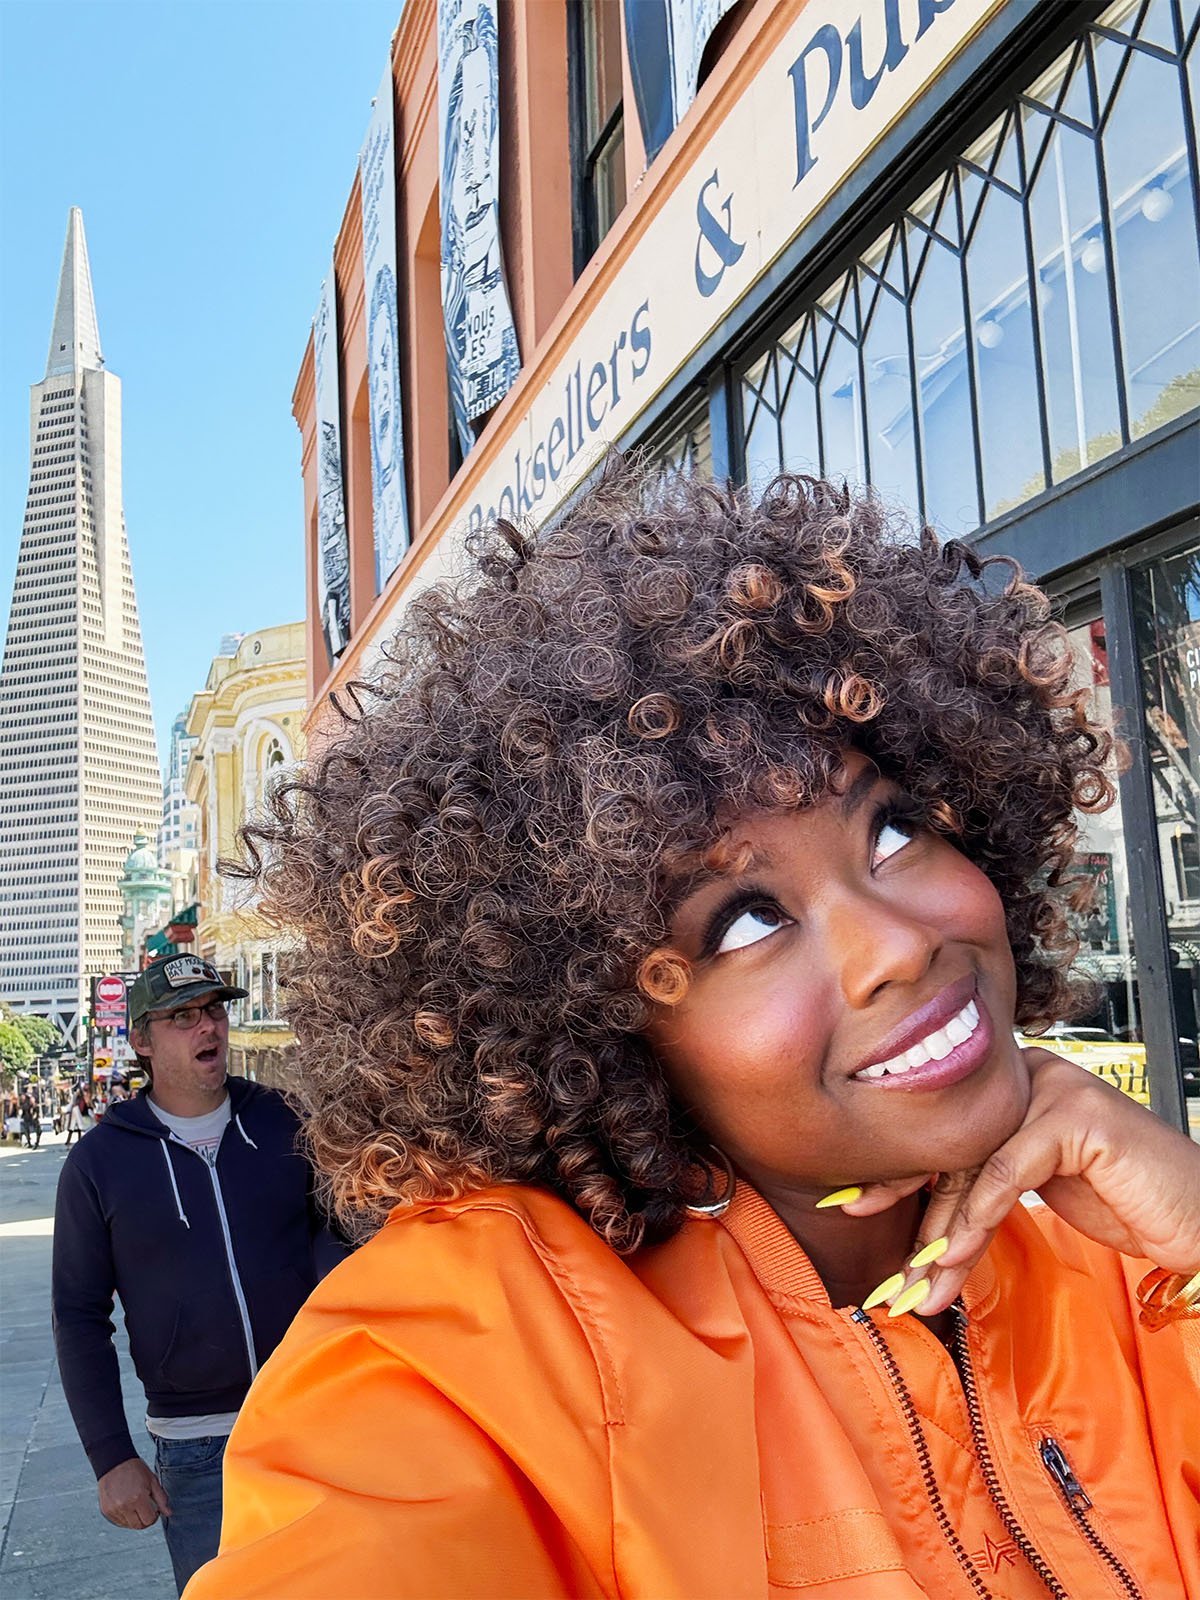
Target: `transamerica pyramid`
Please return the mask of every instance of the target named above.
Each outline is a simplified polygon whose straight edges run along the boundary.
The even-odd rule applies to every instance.
[[[117,885],[135,833],[155,834],[160,819],[161,786],[140,628],[122,506],[121,385],[103,364],[82,215],[71,209],[45,377],[31,388],[29,488],[0,678],[0,997],[15,1010],[48,1017],[72,1040],[86,1006],[87,976],[120,970],[122,905]]]

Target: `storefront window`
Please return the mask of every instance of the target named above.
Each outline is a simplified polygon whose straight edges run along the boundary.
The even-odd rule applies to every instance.
[[[1096,1004],[1090,1013],[1055,1028],[1046,1043],[1065,1054],[1077,1056],[1081,1062],[1147,1105],[1149,1098],[1136,962],[1130,925],[1129,876],[1120,799],[1102,814],[1076,814],[1079,831],[1074,871],[1093,882],[1093,905],[1073,918],[1080,949],[1073,969],[1093,984]],[[1078,683],[1092,686],[1091,716],[1111,728],[1112,708],[1104,624],[1095,619],[1070,630]]]
[[[1200,1031],[1200,678],[1200,544],[1194,543],[1179,553],[1146,563],[1132,573],[1145,712],[1145,737],[1151,771],[1168,932],[1171,985],[1184,1079],[1193,1126],[1200,1132],[1200,1065],[1197,1054]]]
[[[703,411],[695,415],[668,441],[655,452],[664,470],[674,470],[691,476],[710,477],[712,469],[712,448],[711,433],[707,412]]]
[[[1197,233],[1195,147],[1187,138],[1200,86],[1200,7],[1192,0],[1121,0],[1072,46],[913,204],[746,369],[741,387],[746,476],[755,486],[783,467],[869,483],[951,534],[968,533],[1200,404],[1200,238]]]

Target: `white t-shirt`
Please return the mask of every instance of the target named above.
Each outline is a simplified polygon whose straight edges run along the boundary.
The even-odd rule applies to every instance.
[[[182,1117],[167,1112],[154,1102],[152,1095],[148,1099],[153,1114],[177,1138],[198,1152],[210,1167],[215,1167],[217,1154],[224,1131],[231,1119],[231,1109],[228,1094],[219,1106],[212,1111],[195,1117]],[[149,1432],[156,1437],[167,1439],[187,1439],[229,1435],[237,1416],[236,1412],[164,1418],[147,1416],[146,1425]]]
[[[231,1119],[231,1106],[228,1094],[214,1110],[199,1116],[185,1117],[166,1112],[154,1101],[152,1093],[147,1099],[154,1116],[179,1139],[201,1154],[210,1167],[216,1164],[217,1153],[224,1131]]]

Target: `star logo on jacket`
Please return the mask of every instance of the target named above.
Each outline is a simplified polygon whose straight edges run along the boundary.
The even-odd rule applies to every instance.
[[[1009,1537],[997,1543],[985,1532],[985,1546],[970,1553],[969,1558],[974,1566],[979,1569],[987,1568],[992,1574],[998,1574],[1002,1564],[1015,1565],[1018,1551],[1016,1543]]]

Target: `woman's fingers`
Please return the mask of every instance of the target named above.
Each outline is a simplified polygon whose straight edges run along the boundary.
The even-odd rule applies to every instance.
[[[840,1208],[845,1214],[856,1217],[865,1217],[884,1212],[933,1181],[936,1175],[929,1173],[854,1187],[859,1191],[854,1198],[838,1202]]]

